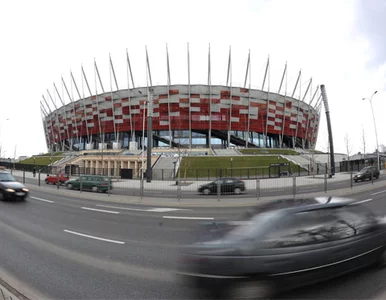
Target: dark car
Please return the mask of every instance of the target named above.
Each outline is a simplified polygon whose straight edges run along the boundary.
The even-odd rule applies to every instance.
[[[211,239],[198,242],[184,248],[178,273],[183,283],[189,283],[203,296],[218,298],[230,297],[235,299],[248,298],[266,298],[278,292],[329,279],[374,264],[384,268],[386,261],[386,223],[384,218],[376,215],[367,207],[358,201],[342,198],[324,198],[278,201],[253,210],[243,221],[215,223],[211,224]]]
[[[207,195],[212,194],[216,194],[218,189],[219,186],[220,188],[221,195],[222,194],[230,193],[239,194],[245,191],[245,185],[244,181],[236,179],[230,178],[226,178],[228,179],[220,179],[209,183],[204,185],[199,186],[198,191],[200,193]]]
[[[366,167],[359,171],[353,178],[354,182],[363,181],[367,179],[371,180],[372,178],[377,179],[379,178],[380,174],[379,170],[375,167],[372,166]]]
[[[94,175],[82,175],[79,177],[73,178],[65,182],[67,189],[87,190],[95,192],[107,192],[107,191],[112,189],[112,187],[111,178],[110,178],[106,176]]]
[[[0,199],[1,201],[12,200],[25,200],[29,193],[29,189],[24,185],[16,180],[10,173],[2,171],[0,171]]]

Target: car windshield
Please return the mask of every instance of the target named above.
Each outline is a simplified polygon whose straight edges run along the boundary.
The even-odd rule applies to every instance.
[[[14,177],[11,174],[7,173],[0,173],[0,180],[1,182],[5,182],[8,181],[8,182],[12,181],[16,181]]]
[[[237,227],[233,230],[228,233],[227,239],[234,242],[242,240],[250,239],[254,239],[258,234],[260,232],[264,231],[267,225],[270,224],[271,219],[279,213],[272,211],[268,211],[270,212],[265,212],[257,214],[256,216],[251,219],[242,223],[244,224]]]

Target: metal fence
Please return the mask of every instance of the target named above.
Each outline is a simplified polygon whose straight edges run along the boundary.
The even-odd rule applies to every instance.
[[[293,174],[289,176],[253,178],[240,179],[234,177],[226,176],[219,178],[182,178],[178,176],[172,180],[147,180],[145,177],[140,179],[123,179],[110,177],[108,190],[106,190],[106,196],[111,194],[127,197],[135,196],[140,197],[149,197],[170,199],[171,198],[180,200],[185,199],[195,199],[199,198],[204,200],[212,198],[223,199],[229,199],[235,201],[240,198],[254,198],[258,199],[263,197],[297,195],[331,191],[335,189],[354,188],[362,183],[354,183],[353,176],[355,172],[347,173],[338,173],[332,176],[326,172],[323,174],[311,174],[308,176],[295,176],[298,174]],[[45,183],[46,173],[38,172],[34,178],[26,171],[19,173],[24,184],[50,185]],[[231,182],[241,180],[245,190],[239,189]],[[91,187],[84,184],[77,188],[81,192],[87,190],[91,190]],[[209,195],[206,196],[202,186],[207,186],[212,184]],[[56,184],[55,188],[60,189],[65,189],[68,187],[64,184]],[[377,178],[371,177],[370,182],[372,183],[376,182]],[[82,178],[91,177],[88,175],[81,175]]]
[[[10,294],[7,290],[3,290],[0,286],[0,300],[13,300],[12,296]]]

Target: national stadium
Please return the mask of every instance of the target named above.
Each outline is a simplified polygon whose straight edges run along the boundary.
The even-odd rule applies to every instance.
[[[165,74],[167,85],[152,85],[151,70],[146,48],[146,63],[147,87],[135,87],[134,78],[130,65],[129,55],[127,53],[127,88],[104,91],[97,65],[94,63],[95,86],[99,80],[102,93],[92,93],[82,66],[82,84],[77,83],[71,73],[71,89],[62,77],[62,94],[54,84],[54,95],[48,92],[43,98],[40,104],[47,146],[50,151],[69,151],[103,149],[141,149],[150,133],[152,147],[179,148],[226,148],[235,147],[256,148],[260,147],[271,148],[291,148],[314,149],[317,140],[322,100],[318,86],[312,93],[312,79],[307,82],[303,95],[298,91],[301,86],[301,71],[298,75],[296,82],[290,89],[284,91],[287,74],[287,65],[283,66],[280,85],[274,93],[266,84],[269,67],[269,58],[266,65],[263,83],[260,90],[251,88],[249,56],[243,86],[232,86],[232,72],[230,55],[228,63],[227,83],[223,85],[211,84],[210,55],[208,61],[208,71],[204,70],[203,76],[208,76],[208,84],[195,84],[190,82],[183,84],[171,84],[168,54]],[[110,76],[117,82],[112,61],[110,56]],[[188,51],[187,73],[189,78],[190,64]],[[60,98],[61,106],[57,106],[53,98]],[[85,90],[89,95],[85,97]]]

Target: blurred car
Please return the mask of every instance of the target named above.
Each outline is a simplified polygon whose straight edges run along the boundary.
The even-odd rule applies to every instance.
[[[250,298],[267,298],[279,292],[333,278],[373,264],[383,268],[386,264],[386,219],[378,216],[359,201],[343,198],[323,197],[298,200],[277,201],[251,211],[249,216],[236,222],[212,222],[204,240],[191,244],[183,249],[178,273],[183,282],[195,287],[194,291],[199,292],[199,297],[223,298],[228,297],[235,299]]]
[[[353,178],[354,182],[363,181],[367,179],[371,180],[372,178],[377,179],[379,178],[380,174],[379,169],[378,171],[377,167],[372,166],[368,166],[359,171]]]
[[[290,171],[281,171],[280,173],[280,177],[292,176],[292,172]]]
[[[79,177],[73,178],[65,182],[67,188],[71,190],[72,189],[76,189],[89,190],[95,192],[107,192],[107,191],[112,189],[112,185],[111,178],[107,177],[108,176],[94,175],[82,175]]]
[[[209,183],[204,185],[199,186],[198,191],[200,193],[207,195],[212,194],[216,194],[217,192],[218,186],[220,186],[220,192],[221,194],[230,193],[239,194],[245,191],[245,185],[244,181],[236,179],[230,178],[226,178],[228,179],[220,179]]]
[[[9,173],[4,171],[0,171],[0,199],[1,201],[12,200],[25,200],[29,193],[29,189],[23,184],[19,182]]]
[[[68,176],[61,174],[59,176],[53,175],[48,175],[44,180],[46,184],[57,184],[58,182],[58,176],[59,178],[59,183],[62,184],[63,184],[70,179]]]

